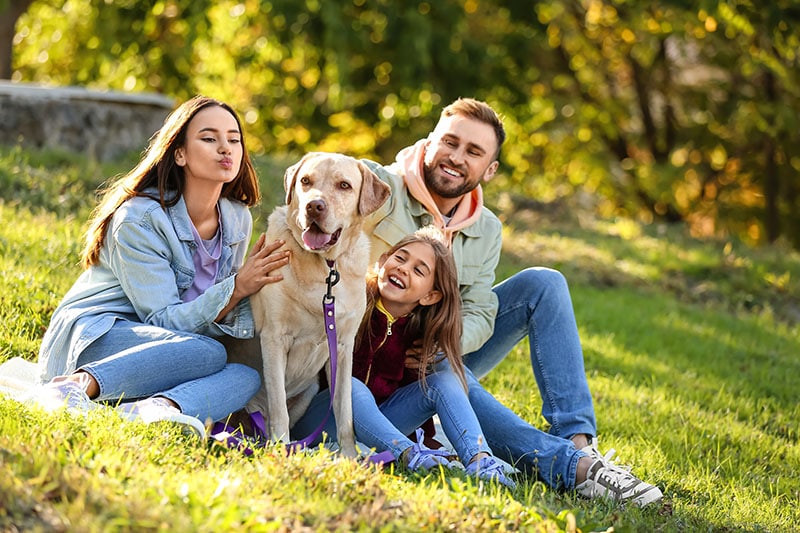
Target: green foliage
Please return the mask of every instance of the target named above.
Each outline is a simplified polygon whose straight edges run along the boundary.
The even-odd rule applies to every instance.
[[[503,184],[519,194],[546,201],[584,192],[595,197],[600,216],[631,216],[643,221],[684,221],[696,235],[736,236],[752,243],[773,242],[784,234],[795,247],[800,246],[800,194],[796,182],[800,161],[793,148],[800,145],[798,55],[800,11],[792,0],[783,0],[763,6],[747,1],[634,3],[621,0],[474,1],[456,0],[400,2],[258,0],[123,2],[93,0],[36,1],[17,25],[14,79],[135,91],[157,91],[181,100],[200,92],[228,100],[243,114],[258,152],[330,150],[389,161],[400,148],[427,134],[441,107],[461,95],[486,99],[504,113],[509,134],[504,154]]]
[[[798,524],[800,408],[797,403],[800,254],[782,246],[751,250],[735,239],[698,241],[676,226],[647,226],[629,219],[599,219],[551,204],[529,207],[498,193],[491,200],[508,221],[499,278],[533,264],[558,267],[569,279],[604,450],[613,447],[641,478],[657,483],[665,493],[665,504],[647,510],[629,509],[551,491],[535,480],[521,479],[517,491],[477,484],[456,472],[420,475],[389,469],[382,473],[322,451],[287,457],[278,448],[259,449],[251,459],[235,451],[199,444],[172,426],[125,423],[108,408],[80,416],[44,413],[0,395],[0,530],[91,531],[121,530],[226,531],[341,530],[608,531],[790,531]],[[14,150],[0,151],[0,310],[0,363],[17,355],[33,361],[53,309],[78,274],[83,216],[93,207],[95,187],[107,176],[126,171],[129,161],[105,168],[68,155]],[[505,404],[546,430],[530,368],[527,342],[523,342],[486,378],[485,385]],[[282,198],[282,172],[293,158],[256,158],[265,195],[253,215],[261,221]],[[26,191],[25,185],[66,191],[58,202],[43,192]]]

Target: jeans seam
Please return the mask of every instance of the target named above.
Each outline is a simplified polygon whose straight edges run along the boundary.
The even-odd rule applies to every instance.
[[[484,442],[483,448],[478,444],[472,445],[466,437],[467,429],[460,421],[460,417],[455,414],[448,400],[449,396],[432,387],[431,390],[436,394],[439,400],[434,403],[442,406],[442,410],[446,412],[449,419],[458,432],[458,438],[454,439],[459,442],[462,449],[470,457],[463,457],[466,454],[458,451],[459,446],[448,437],[451,441],[462,460],[469,460],[478,453],[483,452],[492,452],[486,443],[486,439],[481,429],[478,437],[478,438]],[[465,397],[466,404],[471,406],[469,403],[469,398]],[[476,416],[476,424],[480,430],[480,426]]]

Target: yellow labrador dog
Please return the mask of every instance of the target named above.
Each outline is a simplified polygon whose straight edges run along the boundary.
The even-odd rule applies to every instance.
[[[340,278],[333,290],[338,359],[333,405],[340,450],[344,456],[356,456],[352,414],[351,379],[354,341],[366,304],[365,277],[369,260],[369,242],[361,227],[363,218],[376,210],[387,200],[390,190],[367,166],[353,158],[339,154],[315,152],[308,154],[285,172],[286,204],[275,209],[268,219],[267,242],[283,238],[292,255],[289,265],[281,270],[284,278],[281,282],[265,285],[251,300],[263,361],[264,386],[248,405],[248,411],[259,410],[266,415],[271,438],[288,442],[290,425],[305,412],[311,399],[319,389],[318,376],[323,366],[331,383],[331,372],[322,301],[328,291],[326,280],[334,267]]]

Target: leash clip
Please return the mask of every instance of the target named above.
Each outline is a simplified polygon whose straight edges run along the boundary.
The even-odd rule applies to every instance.
[[[332,287],[338,283],[340,279],[340,275],[338,271],[334,268],[334,264],[332,261],[328,261],[328,265],[330,269],[328,276],[326,277],[327,291],[323,299],[323,304],[333,303],[335,299],[332,294]]]

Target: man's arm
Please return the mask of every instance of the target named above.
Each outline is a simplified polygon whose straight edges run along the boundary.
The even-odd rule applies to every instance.
[[[463,318],[462,353],[467,354],[479,349],[492,335],[499,301],[492,289],[495,281],[495,271],[498,264],[502,247],[502,228],[499,220],[492,216],[484,216],[480,224],[480,235],[460,237],[463,245],[456,255],[459,266]]]

